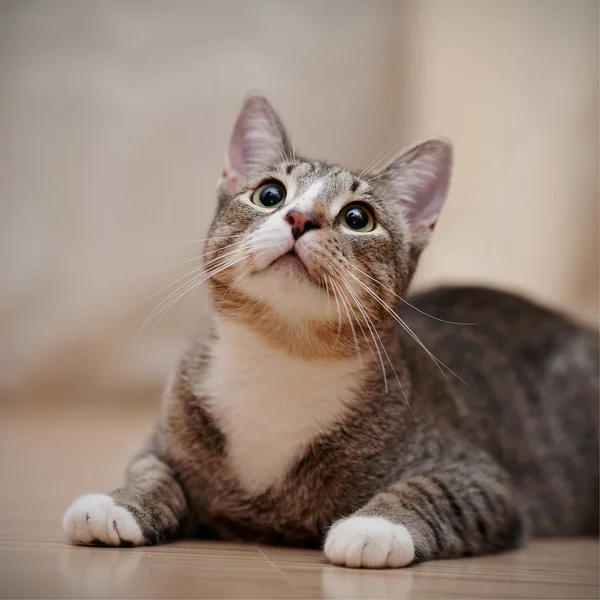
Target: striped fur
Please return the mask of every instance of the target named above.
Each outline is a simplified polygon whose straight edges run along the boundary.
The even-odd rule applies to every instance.
[[[429,559],[468,556],[517,548],[530,535],[598,535],[598,334],[514,295],[477,288],[445,288],[403,301],[420,255],[430,236],[448,184],[450,161],[447,142],[435,140],[416,146],[381,170],[362,175],[328,163],[295,157],[280,121],[263,98],[249,98],[236,124],[219,192],[219,204],[207,248],[207,268],[216,265],[209,286],[217,325],[191,345],[169,383],[155,428],[144,450],[130,463],[124,486],[108,496],[95,495],[79,499],[65,516],[65,532],[74,543],[153,544],[187,536],[321,547],[331,562],[352,567],[399,567]],[[339,224],[339,210],[352,201],[368,204],[378,223],[372,233],[347,232]],[[253,206],[252,193],[273,178],[285,185],[288,197],[282,208],[271,211]],[[286,210],[301,210],[312,219],[312,230],[296,240],[284,220]],[[278,257],[292,248],[297,258],[278,264]]]

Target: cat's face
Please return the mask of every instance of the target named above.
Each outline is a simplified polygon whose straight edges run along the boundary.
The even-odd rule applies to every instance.
[[[432,140],[410,150],[381,172],[357,175],[336,165],[294,157],[281,123],[270,106],[262,97],[248,97],[234,128],[219,191],[219,207],[206,248],[206,271],[215,273],[210,278],[213,303],[217,313],[248,325],[288,352],[308,358],[347,355],[365,350],[392,321],[398,298],[404,294],[412,276],[418,255],[427,241],[445,195],[450,169],[450,150],[446,141]],[[427,202],[420,201],[420,194],[430,196]]]

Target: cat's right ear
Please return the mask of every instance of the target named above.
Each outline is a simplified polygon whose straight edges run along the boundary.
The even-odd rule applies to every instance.
[[[274,163],[282,160],[291,155],[289,141],[281,121],[270,103],[263,96],[254,94],[246,97],[242,107],[233,127],[226,155],[223,176],[219,183],[219,187],[228,195],[234,195],[243,187],[246,181],[267,168]]]

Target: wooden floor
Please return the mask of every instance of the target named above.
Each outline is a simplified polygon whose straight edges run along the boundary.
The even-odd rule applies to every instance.
[[[62,513],[76,494],[108,490],[119,483],[124,463],[150,428],[153,414],[147,410],[92,412],[58,409],[50,411],[0,411],[0,598],[360,598],[371,599],[388,598],[599,598],[598,542],[594,540],[560,540],[533,542],[524,551],[488,557],[434,562],[402,570],[384,571],[350,570],[327,565],[319,552],[248,545],[236,545],[187,541],[159,547],[124,549],[69,547],[61,533]]]

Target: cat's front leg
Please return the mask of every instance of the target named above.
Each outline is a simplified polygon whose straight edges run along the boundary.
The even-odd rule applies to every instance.
[[[377,495],[362,508],[350,516],[334,523],[327,535],[324,548],[326,556],[332,563],[348,567],[385,568],[401,567],[426,560],[474,555],[515,548],[523,541],[523,527],[508,477],[492,460],[478,459],[459,463],[453,466],[445,465],[422,474],[411,474]]]
[[[112,546],[135,546],[161,543],[177,537],[181,534],[188,516],[188,508],[184,493],[169,467],[150,452],[142,452],[133,459],[127,471],[125,485],[109,494],[89,494],[76,499],[66,513],[63,520],[63,529],[71,543],[88,545],[100,542]]]

